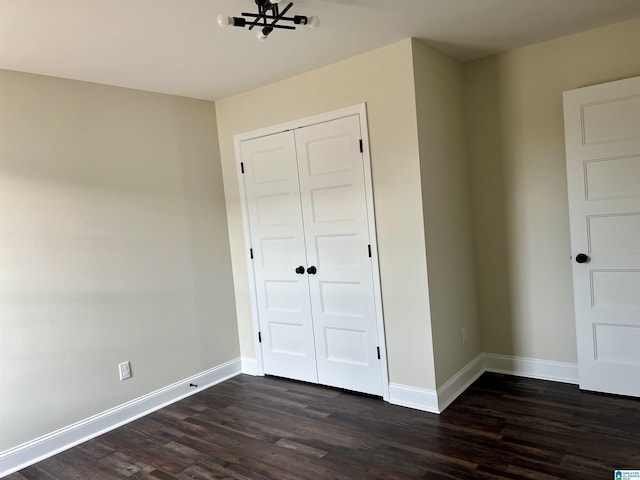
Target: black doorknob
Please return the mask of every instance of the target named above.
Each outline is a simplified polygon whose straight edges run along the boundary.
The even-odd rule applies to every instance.
[[[317,270],[315,266],[311,266],[307,268],[307,273],[310,274],[315,275],[317,272]]]
[[[304,274],[305,270],[306,269],[302,266],[298,266],[295,270],[296,273],[299,274]]]
[[[587,255],[583,253],[580,253],[576,255],[575,259],[577,263],[586,263],[590,261],[590,257]]]

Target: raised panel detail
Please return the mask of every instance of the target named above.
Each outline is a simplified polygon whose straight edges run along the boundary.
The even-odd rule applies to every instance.
[[[332,268],[349,269],[356,268],[358,264],[357,259],[362,256],[365,252],[358,252],[358,237],[354,234],[346,234],[344,235],[320,235],[316,237],[316,253],[318,260],[318,266],[321,268]]]
[[[307,357],[303,347],[307,344],[304,328],[300,325],[295,324],[271,322],[269,325],[270,333],[269,337],[270,341],[270,350],[274,353],[293,355],[303,357]]]
[[[592,296],[592,307],[640,307],[640,270],[595,270],[591,272]]]
[[[292,207],[296,204],[290,197],[289,193],[278,194],[256,197],[256,204],[259,226],[265,227],[291,225],[295,219],[299,217]]]
[[[583,105],[582,110],[583,140],[584,145],[596,143],[617,141],[640,136],[640,95],[633,96]]]
[[[584,162],[586,186],[586,198],[590,200],[606,198],[619,197],[640,196],[640,156],[626,156],[628,157],[593,160]]]
[[[354,282],[320,282],[320,296],[323,315],[329,315],[349,317],[364,318],[364,307],[362,299],[362,287],[360,283]]]
[[[292,163],[292,157],[286,148],[279,147],[268,150],[253,153],[253,163],[252,165],[255,185],[259,185],[281,181],[286,181],[291,178],[292,172],[295,174],[295,156]]]
[[[367,344],[365,331],[346,329],[331,327],[324,328],[325,335],[326,355],[326,360],[363,366],[368,366],[368,357],[366,349]]]
[[[619,254],[626,253],[640,253],[640,214],[607,215],[591,216],[587,217],[588,229],[589,251],[593,253]]]
[[[294,267],[294,264],[299,263],[305,259],[296,259],[296,237],[281,237],[279,238],[265,238],[260,241],[261,246],[260,253],[260,259],[264,269],[281,269],[288,266]]]
[[[594,334],[595,358],[598,362],[634,365],[640,366],[640,327],[632,325],[608,324],[594,324]]]
[[[308,171],[310,176],[315,176],[348,171],[350,170],[349,156],[343,153],[349,151],[349,143],[350,137],[345,134],[317,139],[306,142]]]
[[[297,281],[284,281],[270,280],[264,282],[265,295],[266,299],[266,309],[271,312],[277,311],[282,312],[293,312],[298,313],[302,311],[302,307],[300,303],[299,289]]]
[[[311,201],[313,213],[313,221],[316,223],[351,220],[355,218],[354,206],[358,203],[353,200],[355,193],[351,185],[340,185],[331,187],[314,189],[311,193]]]

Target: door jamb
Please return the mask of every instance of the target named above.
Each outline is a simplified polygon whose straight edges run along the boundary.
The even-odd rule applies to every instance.
[[[243,230],[247,260],[247,272],[249,283],[249,293],[254,334],[254,342],[257,366],[256,375],[264,376],[264,369],[261,345],[257,341],[260,328],[259,324],[255,280],[253,268],[249,254],[252,245],[245,185],[241,170],[241,142],[286,131],[335,120],[349,116],[358,115],[362,140],[363,159],[369,240],[371,247],[375,313],[380,353],[383,400],[389,402],[389,381],[387,355],[383,314],[378,252],[374,207],[372,181],[372,175],[366,107],[365,103],[355,105],[327,112],[234,135],[234,143],[242,216]]]

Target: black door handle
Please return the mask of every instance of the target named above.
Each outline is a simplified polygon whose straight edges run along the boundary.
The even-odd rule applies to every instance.
[[[295,270],[296,273],[299,274],[304,274],[305,270],[306,269],[302,266],[298,266]]]
[[[581,263],[586,263],[590,261],[590,257],[587,255],[583,253],[580,253],[576,255],[575,260],[578,263],[583,264]]]
[[[317,270],[315,266],[311,266],[307,268],[307,273],[310,274],[315,275],[317,272]]]

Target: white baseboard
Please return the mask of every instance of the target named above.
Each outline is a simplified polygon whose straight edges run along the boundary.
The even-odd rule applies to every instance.
[[[438,406],[438,398],[436,390],[424,389],[406,385],[389,383],[389,403],[432,413],[440,413]]]
[[[168,386],[24,444],[0,453],[0,478],[118,427],[241,373],[257,375],[257,359],[242,357],[228,362]],[[577,364],[492,354],[481,354],[464,367],[436,391],[406,385],[389,383],[389,403],[432,413],[441,413],[485,371],[574,384],[578,384],[578,369]],[[188,386],[192,383],[197,384],[197,389]]]
[[[574,384],[578,384],[578,368],[577,364],[492,354],[480,354],[436,390],[424,389],[407,385],[389,384],[390,403],[432,413],[441,413],[476,380],[485,372],[490,372]]]
[[[26,467],[90,439],[107,432],[209,387],[241,373],[241,359],[235,359],[145,395],[101,413],[6,451],[0,453],[0,478]],[[190,383],[197,384],[197,388],[190,387]]]
[[[438,407],[438,411],[441,413],[462,393],[485,372],[484,357],[480,354],[446,382],[441,387],[437,389]]]
[[[484,367],[485,371],[537,379],[547,380],[565,383],[575,384],[579,384],[578,368],[577,364],[552,361],[520,357],[516,357],[493,354],[482,354],[484,361]]]
[[[258,374],[258,364],[256,358],[246,357],[241,357],[242,373],[250,375],[257,376]]]

